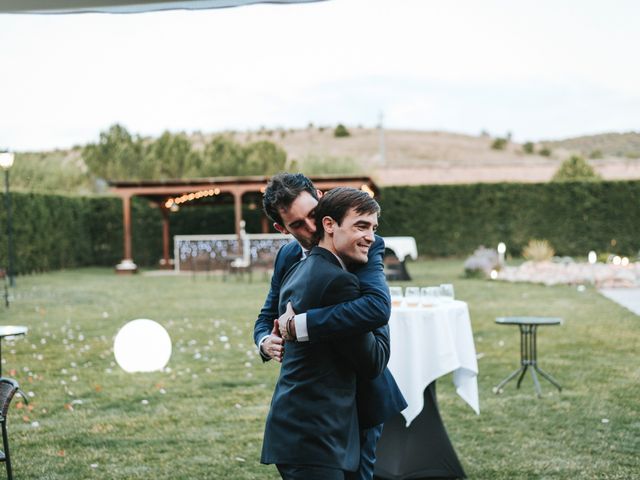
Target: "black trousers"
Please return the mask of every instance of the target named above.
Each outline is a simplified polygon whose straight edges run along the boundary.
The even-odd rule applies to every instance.
[[[325,467],[302,465],[278,464],[277,468],[283,480],[345,480],[345,472],[342,470]]]

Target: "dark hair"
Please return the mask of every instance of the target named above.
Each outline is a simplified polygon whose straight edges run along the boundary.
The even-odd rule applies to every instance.
[[[324,236],[324,230],[322,220],[324,217],[329,216],[340,225],[349,210],[354,209],[357,214],[379,214],[381,210],[379,204],[367,193],[361,190],[349,187],[338,187],[329,191],[321,197],[315,210],[316,228],[316,237],[318,241]]]
[[[272,221],[284,226],[280,213],[280,209],[287,209],[300,194],[305,191],[312,195],[315,199],[318,199],[317,190],[309,178],[300,173],[296,174],[285,173],[274,175],[268,183],[263,196],[263,210],[267,217]]]

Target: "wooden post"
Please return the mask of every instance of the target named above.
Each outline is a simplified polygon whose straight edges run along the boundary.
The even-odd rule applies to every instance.
[[[163,235],[163,257],[161,263],[161,267],[167,269],[171,268],[169,254],[170,229],[169,214],[169,210],[162,205],[160,206],[163,218],[163,227],[162,231]]]
[[[235,224],[235,232],[238,238],[240,238],[240,234],[241,228],[240,223],[242,219],[242,191],[234,189],[232,193],[234,197],[234,202]]]
[[[137,271],[137,267],[132,258],[131,220],[131,196],[128,192],[122,195],[123,207],[123,222],[124,244],[124,259],[115,267],[117,273],[128,274],[134,273]]]

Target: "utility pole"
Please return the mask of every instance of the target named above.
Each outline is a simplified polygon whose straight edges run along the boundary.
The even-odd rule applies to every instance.
[[[380,165],[385,166],[386,162],[385,141],[384,135],[383,118],[384,116],[382,111],[380,111],[379,116],[379,122],[378,126],[379,134],[379,159]]]

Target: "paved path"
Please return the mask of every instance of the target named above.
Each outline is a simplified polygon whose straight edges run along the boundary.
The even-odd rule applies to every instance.
[[[640,316],[640,288],[608,288],[604,289],[600,289],[599,292],[611,300],[630,310],[635,314]]]

